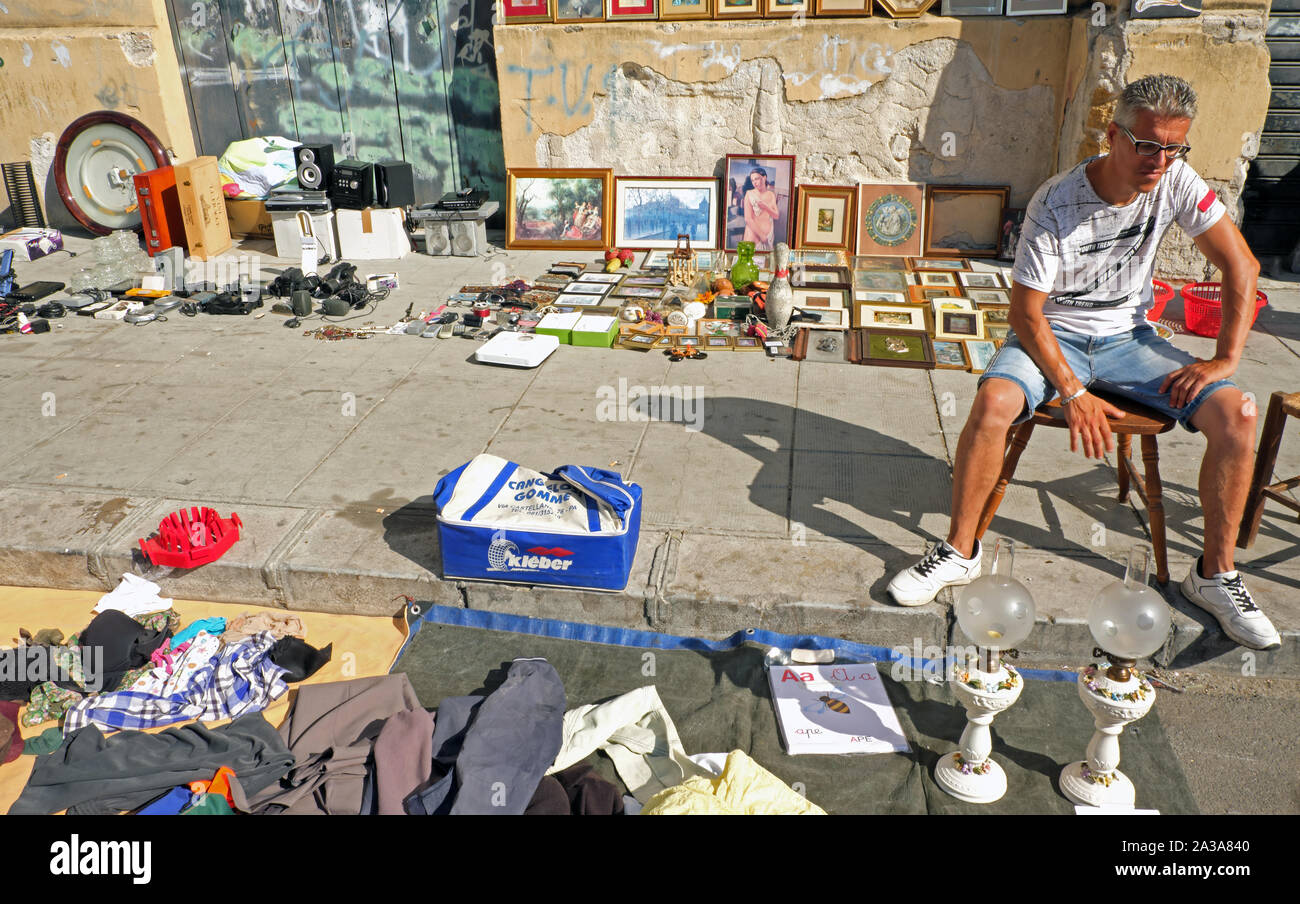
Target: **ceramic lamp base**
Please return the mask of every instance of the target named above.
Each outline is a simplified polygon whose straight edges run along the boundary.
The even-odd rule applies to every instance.
[[[1004,771],[994,760],[988,759],[978,766],[979,772],[964,772],[959,752],[942,756],[934,769],[934,780],[948,793],[962,801],[979,804],[992,803],[1003,797],[1007,789],[1007,779]]]
[[[1092,778],[1086,762],[1079,761],[1067,765],[1060,774],[1059,783],[1061,792],[1074,803],[1093,807],[1134,807],[1136,796],[1135,785],[1117,768],[1109,776],[1109,784]]]

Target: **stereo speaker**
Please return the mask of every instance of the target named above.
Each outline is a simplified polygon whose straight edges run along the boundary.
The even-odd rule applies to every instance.
[[[485,220],[453,220],[449,222],[450,230],[451,254],[458,256],[479,256],[487,253],[487,242]]]
[[[423,226],[426,244],[426,253],[430,255],[448,255],[452,254],[451,241],[448,224],[440,221],[426,221]]]
[[[304,189],[313,190],[324,190],[328,188],[334,164],[334,150],[332,144],[324,145],[302,145],[295,149],[295,164],[299,186]]]
[[[415,195],[413,169],[411,164],[399,161],[389,160],[375,164],[376,205],[383,208],[394,208],[415,206]]]

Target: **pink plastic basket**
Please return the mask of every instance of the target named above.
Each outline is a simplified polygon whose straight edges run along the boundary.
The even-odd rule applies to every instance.
[[[1162,315],[1167,304],[1175,295],[1174,289],[1168,284],[1162,281],[1153,279],[1154,297],[1154,305],[1145,317],[1150,321],[1157,321]]]
[[[1206,337],[1217,338],[1221,324],[1221,283],[1195,283],[1184,286],[1181,291],[1184,303],[1184,313],[1186,326],[1191,332]],[[1260,310],[1267,304],[1267,296],[1261,291],[1257,291],[1255,311],[1251,323],[1257,318]]]

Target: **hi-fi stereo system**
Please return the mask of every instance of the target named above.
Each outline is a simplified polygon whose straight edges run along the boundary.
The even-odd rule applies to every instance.
[[[335,160],[334,147],[329,144],[312,145],[304,144],[294,150],[298,185],[297,194],[287,190],[276,192],[276,208],[297,209],[326,196],[334,208],[361,209],[372,206],[388,208],[409,207],[416,204],[413,166],[409,163],[393,160],[372,163],[354,159]]]
[[[362,209],[375,205],[375,165],[355,159],[346,159],[339,162],[334,166],[329,187],[331,198],[336,208],[353,209]]]

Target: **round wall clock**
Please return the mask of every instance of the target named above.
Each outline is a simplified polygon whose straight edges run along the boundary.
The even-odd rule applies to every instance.
[[[864,219],[867,232],[871,239],[882,246],[896,246],[908,240],[915,234],[918,224],[917,212],[913,204],[898,194],[887,194],[874,201],[869,208]]]
[[[68,210],[77,221],[95,234],[105,235],[115,230],[139,228],[141,223],[133,180],[134,175],[169,165],[169,158],[157,137],[144,125],[131,117],[111,111],[98,111],[78,118],[66,128],[58,142],[53,167],[57,190]]]

